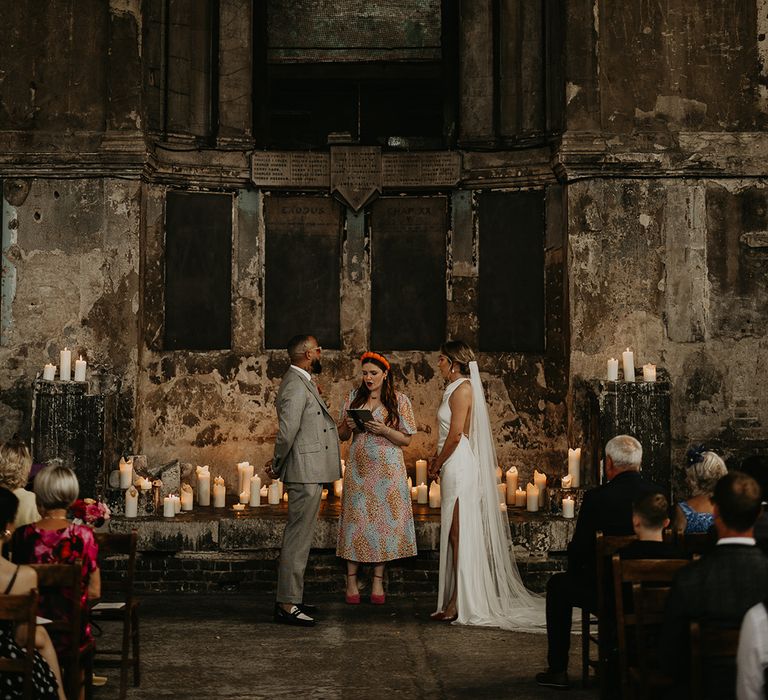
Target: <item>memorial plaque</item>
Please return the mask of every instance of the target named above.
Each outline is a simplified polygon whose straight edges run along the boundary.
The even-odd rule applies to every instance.
[[[390,153],[382,155],[382,185],[387,188],[454,187],[460,179],[461,161],[460,155],[455,152],[422,152],[418,153]]]
[[[252,157],[252,180],[255,185],[261,187],[270,187],[290,189],[311,188],[327,188],[329,184],[329,155],[324,153],[273,151],[266,152],[255,152]]]
[[[330,182],[331,192],[336,192],[354,211],[358,211],[377,194],[381,192],[381,166],[382,160],[380,148],[376,147],[332,147],[330,161]]]

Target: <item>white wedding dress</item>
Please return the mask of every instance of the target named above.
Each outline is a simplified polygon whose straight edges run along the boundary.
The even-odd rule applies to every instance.
[[[438,452],[442,449],[448,434],[451,420],[450,397],[462,382],[470,381],[473,393],[470,436],[463,435],[457,448],[444,464],[440,475],[441,497],[441,531],[439,585],[437,610],[441,612],[453,593],[453,554],[449,536],[455,505],[458,500],[459,533],[458,568],[456,575],[458,624],[489,626],[521,631],[544,632],[546,624],[544,598],[528,591],[522,583],[515,560],[507,516],[500,508],[496,477],[497,462],[484,395],[476,361],[470,364],[470,379],[463,377],[452,382],[445,390],[438,413],[439,433]]]

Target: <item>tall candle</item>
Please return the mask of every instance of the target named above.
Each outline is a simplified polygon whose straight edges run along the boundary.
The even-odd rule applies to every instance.
[[[562,509],[563,517],[570,519],[574,517],[574,499],[570,497],[564,497],[562,501]]]
[[[518,470],[515,466],[509,468],[506,473],[506,502],[511,505],[515,505],[515,494],[518,484]]]
[[[526,505],[527,511],[534,512],[538,511],[539,507],[539,488],[534,484],[529,482],[526,487],[526,498],[527,496]]]
[[[128,489],[133,483],[133,461],[121,458],[119,463],[120,481],[120,489]]]
[[[643,382],[656,382],[656,365],[648,363],[650,364],[643,365]]]
[[[279,485],[278,481],[273,481],[268,488],[268,505],[276,505],[280,503],[281,497],[280,492]]]
[[[246,461],[237,464],[239,481],[238,486],[238,492],[241,493],[249,490],[250,479],[254,474],[254,466],[250,465],[250,463]],[[240,501],[244,503],[248,501]]]
[[[63,381],[69,381],[71,378],[71,351],[66,348],[60,352],[60,379]]]
[[[86,369],[87,365],[86,361],[82,359],[82,355],[75,362],[74,381],[79,382],[84,382],[86,377]]]
[[[499,503],[506,503],[506,487],[507,489],[506,483],[498,483],[497,488],[499,496]]]
[[[534,470],[533,478],[533,482],[536,487],[539,488],[539,498],[538,502],[540,505],[542,504],[546,486],[547,476],[545,473]]]
[[[193,508],[193,489],[187,482],[181,485],[180,500],[182,511],[191,511]]]
[[[610,358],[607,363],[607,379],[610,381],[618,381],[618,360],[614,358]]]
[[[207,465],[202,467],[198,466],[196,471],[197,473],[197,494],[198,504],[202,506],[210,506],[210,475],[209,468]]]
[[[170,496],[168,496],[163,498],[163,517],[175,517],[176,512],[173,498]]]
[[[284,494],[284,484],[281,480],[277,479],[276,481],[278,488],[281,500]]]
[[[622,354],[623,369],[625,382],[635,382],[635,373],[633,352],[628,347]]]
[[[48,362],[44,367],[43,375],[43,379],[49,381],[53,381],[55,378],[56,366]]]
[[[573,449],[569,447],[568,454],[568,475],[571,476],[571,486],[574,488],[579,488],[580,484],[581,458],[581,447]]]
[[[225,507],[226,491],[224,480],[220,475],[214,478],[213,493],[213,508],[221,508]]]
[[[416,462],[416,471],[415,475],[416,477],[415,482],[419,485],[423,483],[426,484],[427,480],[427,461],[423,459],[417,459]]]
[[[428,503],[430,508],[439,508],[441,505],[441,494],[440,485],[434,480],[430,485],[428,495]]]
[[[422,481],[417,488],[417,502],[420,504],[428,504],[428,492],[426,484]]]
[[[125,517],[129,518],[133,518],[137,517],[138,509],[138,490],[132,486],[125,491]]]
[[[181,506],[180,497],[174,494],[170,496],[174,504],[175,512],[177,515],[181,510]]]
[[[255,475],[250,478],[250,493],[249,506],[260,506],[261,502],[260,500],[261,480],[258,475]]]
[[[519,487],[515,492],[514,503],[515,507],[522,507],[526,506],[526,502],[527,496],[526,491]]]

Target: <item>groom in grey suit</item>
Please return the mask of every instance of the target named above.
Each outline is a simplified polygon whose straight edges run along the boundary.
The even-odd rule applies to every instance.
[[[323,484],[341,478],[339,441],[336,424],[312,379],[311,373],[319,373],[322,368],[320,362],[321,349],[315,337],[310,335],[300,335],[290,339],[287,350],[292,364],[284,376],[276,398],[276,406],[279,423],[273,459],[267,470],[268,476],[278,477],[284,482],[288,495],[288,521],[285,529],[279,564],[275,614],[275,622],[301,626],[314,626],[315,620],[308,614],[310,606],[303,604],[304,575],[315,525],[319,511]]]

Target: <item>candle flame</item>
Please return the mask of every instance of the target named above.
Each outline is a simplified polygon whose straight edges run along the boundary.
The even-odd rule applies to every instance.
[[[79,361],[82,361],[82,355],[79,356]]]

